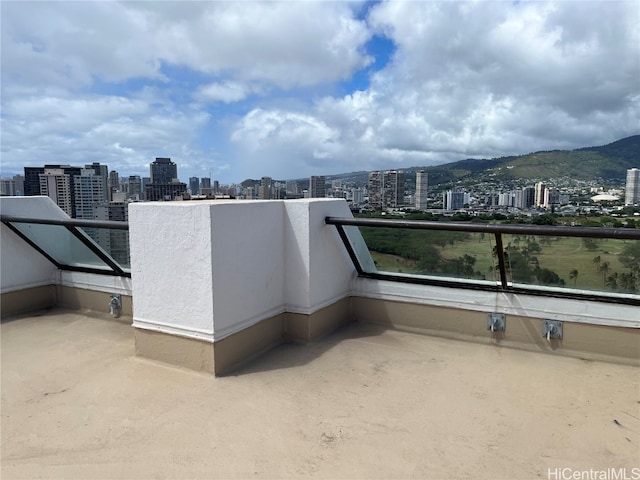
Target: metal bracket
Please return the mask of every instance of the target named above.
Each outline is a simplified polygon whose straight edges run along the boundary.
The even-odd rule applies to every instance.
[[[121,299],[121,295],[117,293],[113,293],[110,300],[109,307],[109,313],[119,318],[121,310],[122,306]]]
[[[501,331],[505,331],[506,327],[506,318],[505,314],[501,313],[489,313],[487,316],[487,330],[494,332]]]
[[[563,339],[563,322],[558,320],[543,319],[542,333],[545,338],[549,341],[553,338],[554,339]]]

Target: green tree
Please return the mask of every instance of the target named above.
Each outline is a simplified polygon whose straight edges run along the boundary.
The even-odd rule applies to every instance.
[[[603,275],[603,283],[606,283],[606,277],[610,270],[610,266],[609,262],[605,261],[600,264],[599,268]]]
[[[545,214],[537,216],[532,219],[532,223],[536,225],[555,225],[557,224],[557,220],[556,215],[552,213],[553,214]]]
[[[626,268],[630,269],[633,273],[637,274],[640,273],[640,241],[632,241],[625,246],[622,251],[618,257],[619,262]]]
[[[559,277],[556,272],[549,269],[543,268],[536,268],[533,272],[538,283],[545,285],[557,285],[562,286],[565,284],[564,280]]]
[[[583,238],[582,241],[583,246],[589,251],[593,251],[597,250],[598,246],[598,244],[595,239],[591,238]]]
[[[532,254],[541,253],[542,249],[539,243],[535,242],[531,242],[528,246],[528,252]]]
[[[442,259],[440,252],[432,245],[424,245],[420,253],[420,256],[417,263],[419,271],[419,273],[426,274],[431,274],[436,273],[439,269]]]
[[[578,270],[574,268],[569,273],[569,278],[574,280],[574,289],[575,287],[577,282],[578,274],[579,274]]]
[[[637,291],[636,282],[636,277],[630,272],[624,272],[619,275],[619,286],[622,291],[626,293],[634,293]]]

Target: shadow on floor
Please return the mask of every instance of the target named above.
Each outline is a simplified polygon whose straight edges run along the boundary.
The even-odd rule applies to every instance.
[[[390,329],[384,326],[352,322],[334,331],[321,339],[305,344],[291,342],[283,343],[257,355],[221,376],[226,377],[231,377],[289,368],[295,368],[309,364],[346,340],[379,337]]]

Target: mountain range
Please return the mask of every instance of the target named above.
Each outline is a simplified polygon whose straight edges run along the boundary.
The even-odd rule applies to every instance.
[[[631,168],[640,168],[640,135],[634,135],[606,145],[567,150],[541,151],[518,156],[512,156],[489,159],[467,159],[442,165],[427,167],[412,167],[404,170],[410,182],[417,170],[426,170],[429,175],[429,185],[436,185],[451,182],[463,182],[472,181],[476,183],[487,180],[495,182],[519,180],[534,181],[546,181],[563,178],[581,181],[591,181],[595,180],[606,183],[624,184],[627,170]],[[367,184],[368,172],[361,171],[338,175],[328,176],[328,180],[340,179],[344,181],[351,181],[357,184]]]

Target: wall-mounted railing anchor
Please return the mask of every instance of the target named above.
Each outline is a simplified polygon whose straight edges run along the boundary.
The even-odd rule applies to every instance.
[[[506,318],[505,314],[501,313],[489,313],[487,317],[487,330],[490,330],[492,332],[505,331],[506,327]]]
[[[109,313],[114,316],[119,318],[121,311],[122,306],[121,299],[121,295],[119,294],[113,293],[115,294],[111,294],[111,298],[109,304]]]
[[[558,320],[543,319],[543,323],[542,334],[549,342],[553,339],[557,339],[561,340],[563,337],[563,322]]]

